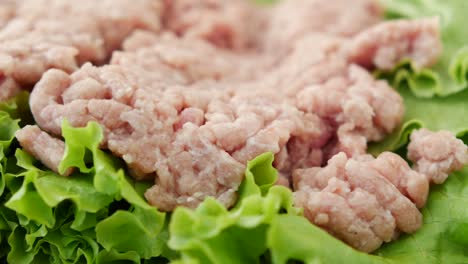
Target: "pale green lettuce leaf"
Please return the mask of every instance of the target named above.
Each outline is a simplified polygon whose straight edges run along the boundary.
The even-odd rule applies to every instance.
[[[349,264],[380,264],[391,263],[391,261],[378,256],[369,255],[358,251],[338,240],[323,230],[311,224],[306,218],[297,216],[287,215],[280,215],[272,221],[271,226],[268,231],[268,245],[271,251],[272,259],[272,263],[279,264],[287,264],[289,260],[294,260],[309,264],[323,263],[332,264],[346,263]]]

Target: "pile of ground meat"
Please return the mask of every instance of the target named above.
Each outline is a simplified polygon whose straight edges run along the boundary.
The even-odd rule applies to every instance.
[[[375,158],[365,153],[369,142],[381,140],[399,126],[404,114],[403,99],[384,80],[376,80],[369,71],[375,69],[389,70],[403,59],[411,59],[417,67],[431,66],[440,55],[439,20],[435,18],[382,22],[383,9],[373,0],[284,0],[273,6],[258,6],[247,0],[153,0],[81,1],[79,5],[63,0],[23,0],[1,2],[0,9],[0,81],[0,98],[8,98],[21,89],[31,89],[30,104],[37,125],[24,127],[16,135],[22,147],[56,172],[65,150],[61,138],[61,123],[65,117],[73,126],[81,127],[94,120],[102,126],[105,138],[101,146],[125,161],[132,176],[138,179],[152,179],[156,184],[144,193],[148,201],[162,211],[172,211],[178,206],[195,207],[208,196],[216,197],[226,208],[234,205],[247,161],[265,152],[275,153],[274,167],[281,173],[278,183],[293,188],[296,206],[304,208],[306,218],[358,249],[368,252],[393,239],[401,232],[414,232],[422,225],[420,209],[425,203],[430,183],[442,183],[451,171],[459,169],[468,162],[467,146],[449,132],[416,131],[411,136],[407,157],[414,163],[412,169],[401,157],[391,153],[384,153]]]

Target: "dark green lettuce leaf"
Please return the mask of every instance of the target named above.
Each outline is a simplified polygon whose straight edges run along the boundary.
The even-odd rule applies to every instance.
[[[7,112],[0,110],[0,260],[7,254],[9,249],[7,240],[8,236],[15,227],[17,225],[15,221],[16,219],[11,217],[12,213],[7,209],[3,205],[10,194],[6,188],[6,180],[4,174],[6,173],[8,156],[10,153],[10,148],[14,140],[14,133],[19,129],[18,120],[14,120]],[[0,109],[7,109],[7,104],[1,102]]]

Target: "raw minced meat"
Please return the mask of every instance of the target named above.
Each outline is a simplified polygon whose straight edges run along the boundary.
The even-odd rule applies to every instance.
[[[268,26],[263,41],[263,47],[269,50],[275,50],[286,47],[291,43],[308,34],[315,32],[320,32],[343,37],[350,37],[376,24],[382,20],[383,12],[383,8],[374,0],[354,0],[350,5],[348,0],[282,0],[277,5],[272,8],[268,22]]]
[[[16,132],[15,135],[18,140],[23,148],[25,150],[36,157],[38,157],[43,164],[54,171],[58,173],[59,172],[58,168],[61,161],[63,157],[65,150],[65,146],[64,142],[59,139],[51,137],[50,135],[44,132],[37,126],[27,125],[21,129]],[[72,171],[71,167],[63,173],[63,175],[68,176]]]
[[[303,207],[308,219],[358,249],[368,252],[393,239],[401,232],[412,233],[421,226],[422,216],[419,210],[426,202],[430,182],[441,183],[452,170],[458,169],[468,161],[465,145],[448,132],[435,133],[423,130],[413,133],[408,150],[409,158],[414,162],[413,169],[400,157],[392,153],[383,153],[376,158],[366,154],[368,142],[381,140],[399,126],[404,114],[402,98],[384,80],[376,80],[368,70],[392,68],[403,59],[410,59],[419,67],[431,66],[441,52],[438,18],[382,22],[382,9],[375,0],[344,1],[286,0],[272,7],[258,7],[247,1],[197,0],[85,1],[79,5],[60,0],[29,0],[24,0],[0,7],[0,22],[6,25],[0,32],[0,99],[8,98],[23,88],[36,84],[30,96],[30,106],[38,126],[28,126],[16,133],[22,147],[56,172],[65,148],[59,138],[64,117],[74,126],[81,127],[95,120],[103,127],[104,139],[101,145],[126,162],[133,178],[154,180],[155,184],[144,193],[149,202],[165,212],[173,210],[180,205],[194,208],[208,196],[213,196],[228,208],[235,203],[246,162],[267,151],[275,153],[274,165],[280,172],[279,184],[294,188],[296,206]]]
[[[295,170],[293,175],[295,194],[295,205],[305,209],[305,216],[312,222],[322,227],[359,250],[370,252],[378,248],[384,242],[389,242],[399,231],[411,233],[419,229],[422,223],[422,216],[418,209],[424,206],[428,195],[430,181],[439,184],[444,182],[448,174],[461,168],[468,163],[468,147],[448,131],[432,132],[426,129],[421,129],[412,133],[408,151],[409,158],[415,162],[412,169],[400,156],[386,151],[374,159],[371,155],[358,155],[348,159],[344,153],[340,153],[332,157],[324,168],[319,167]]]
[[[461,169],[464,165],[468,163],[468,149],[464,142],[459,139],[455,138],[451,132],[443,130],[435,133],[425,129],[421,129],[411,134],[411,141],[408,147],[408,158],[414,163],[413,168],[417,171],[425,175],[429,181],[439,184],[445,181],[449,174],[453,171]]]
[[[376,161],[372,158],[360,160],[359,156],[348,159],[344,153],[339,153],[330,159],[327,166],[322,168],[297,169],[294,174],[295,194],[295,206],[305,208],[305,216],[312,222],[324,228],[354,247],[365,252],[370,252],[378,248],[384,242],[390,241],[398,230],[405,232],[415,232],[422,223],[422,216],[415,204],[408,198],[389,180],[372,165]],[[428,189],[428,181],[420,181],[416,188],[422,189],[420,200],[426,198]],[[380,156],[375,160],[385,163],[390,156]],[[406,181],[413,174],[401,174]],[[398,171],[393,170],[384,172],[399,175]],[[347,222],[341,225],[337,224],[345,219]]]
[[[157,74],[177,74],[183,83],[191,83],[198,82],[202,80],[210,80],[228,82],[235,82],[251,80],[257,78],[263,74],[275,61],[274,56],[270,55],[259,56],[253,52],[245,52],[241,54],[219,49],[209,43],[199,39],[194,39],[186,37],[179,38],[171,33],[166,33],[157,35],[146,31],[138,31],[125,40],[123,52],[114,52],[111,62],[111,64],[120,64],[132,67],[137,65]]]
[[[145,0],[132,1],[126,0],[115,1],[111,0],[98,1],[90,0],[82,1],[78,4],[72,1],[54,0],[23,0],[17,1],[13,17],[5,25],[0,32],[0,57],[2,61],[0,65],[0,74],[10,82],[15,81],[17,85],[29,88],[36,83],[47,69],[54,68],[71,72],[84,62],[104,63],[114,50],[120,47],[123,40],[133,31],[138,28],[156,31],[160,30],[162,6],[159,1]],[[2,2],[0,11],[7,5]]]
[[[132,50],[140,45],[135,41],[129,45],[130,51],[116,53],[110,65],[97,67],[87,64],[72,74],[54,70],[46,73],[31,94],[31,108],[39,127],[59,136],[62,118],[66,118],[75,126],[83,126],[90,121],[98,121],[105,130],[105,147],[126,161],[136,178],[154,178],[157,184],[146,192],[146,196],[151,203],[163,210],[172,210],[178,205],[195,206],[208,195],[218,197],[228,207],[235,201],[235,193],[242,179],[242,172],[247,161],[266,151],[270,151],[276,154],[275,166],[287,177],[296,168],[320,165],[335,152],[344,151],[351,155],[365,153],[367,141],[380,140],[400,123],[403,112],[402,99],[385,81],[377,81],[365,70],[349,59],[345,48],[350,39],[314,33],[299,40],[287,54],[280,55],[279,61],[265,59],[265,66],[257,69],[260,74],[252,76],[227,65],[252,65],[253,61],[262,61],[264,55],[259,55],[257,60],[248,53],[217,50],[203,42],[192,41],[187,45],[187,39],[164,35],[152,43],[150,38],[140,36],[144,47]],[[405,23],[426,23],[422,20]],[[205,60],[217,54],[216,59]],[[329,97],[335,93],[337,100]],[[407,35],[401,34],[405,41]]]
[[[0,5],[0,28],[7,24],[10,19],[15,16],[16,10],[16,0],[3,0]]]
[[[250,1],[242,0],[163,0],[165,3],[165,10],[163,20],[166,29],[175,33],[180,36],[203,39],[221,48],[239,50],[252,48],[257,45],[259,36],[265,28],[268,15],[266,11],[254,5]]]

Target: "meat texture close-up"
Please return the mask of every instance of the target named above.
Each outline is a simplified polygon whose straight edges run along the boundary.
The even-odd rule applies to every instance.
[[[105,63],[113,51],[121,46],[122,41],[132,32],[136,29],[143,29],[155,31],[160,31],[162,6],[159,1],[145,0],[132,1],[128,0],[80,1],[79,5],[72,1],[56,0],[19,0],[14,2],[14,6],[8,0],[0,9],[3,27],[0,31],[0,74],[1,78],[0,89],[13,91],[12,86],[28,89],[37,82],[45,71],[51,68],[59,69],[69,72],[74,72],[83,62]],[[12,96],[12,92],[1,97]]]
[[[400,126],[405,112],[402,98],[386,81],[376,79],[371,71],[376,69],[389,70],[405,59],[414,60],[416,68],[434,65],[442,51],[438,18],[411,20],[382,21],[383,8],[373,0],[344,1],[284,0],[273,6],[258,6],[249,1],[195,0],[84,1],[78,6],[62,0],[53,0],[44,8],[43,0],[23,0],[0,8],[0,23],[6,24],[0,32],[0,77],[0,98],[10,97],[20,90],[33,88],[30,97],[30,108],[38,126],[28,126],[17,132],[17,138],[23,148],[56,172],[65,146],[61,139],[61,124],[65,118],[72,126],[81,127],[92,121],[99,123],[105,132],[101,147],[125,161],[131,175],[138,180],[151,180],[155,184],[144,193],[147,201],[162,211],[173,211],[177,206],[197,207],[207,196],[213,196],[226,207],[234,206],[247,162],[268,151],[275,155],[274,166],[279,171],[281,182],[295,191],[295,205],[303,208],[308,219],[359,250],[370,252],[397,237],[400,232],[412,233],[421,226],[422,216],[419,210],[425,204],[430,182],[442,183],[451,171],[459,169],[468,162],[466,146],[449,132],[433,132],[422,130],[413,133],[407,155],[414,164],[412,169],[399,155],[387,152],[375,158],[366,153],[368,143],[382,140]]]
[[[412,169],[399,155],[389,152],[384,152],[374,159],[371,155],[359,155],[349,158],[343,153],[339,153],[330,159],[326,167],[322,168],[318,167],[296,170],[293,175],[295,194],[295,205],[305,209],[305,216],[312,222],[324,228],[334,235],[342,239],[357,249],[370,253],[381,246],[382,242],[388,242],[397,237],[398,232],[413,233],[422,226],[422,215],[418,209],[425,205],[428,194],[430,182],[443,183],[448,174],[468,163],[468,148],[461,140],[457,139],[449,131],[435,132],[423,129],[412,133],[408,157],[415,162]],[[440,151],[427,151],[432,147],[438,147],[444,145]],[[431,153],[420,157],[421,153]]]

